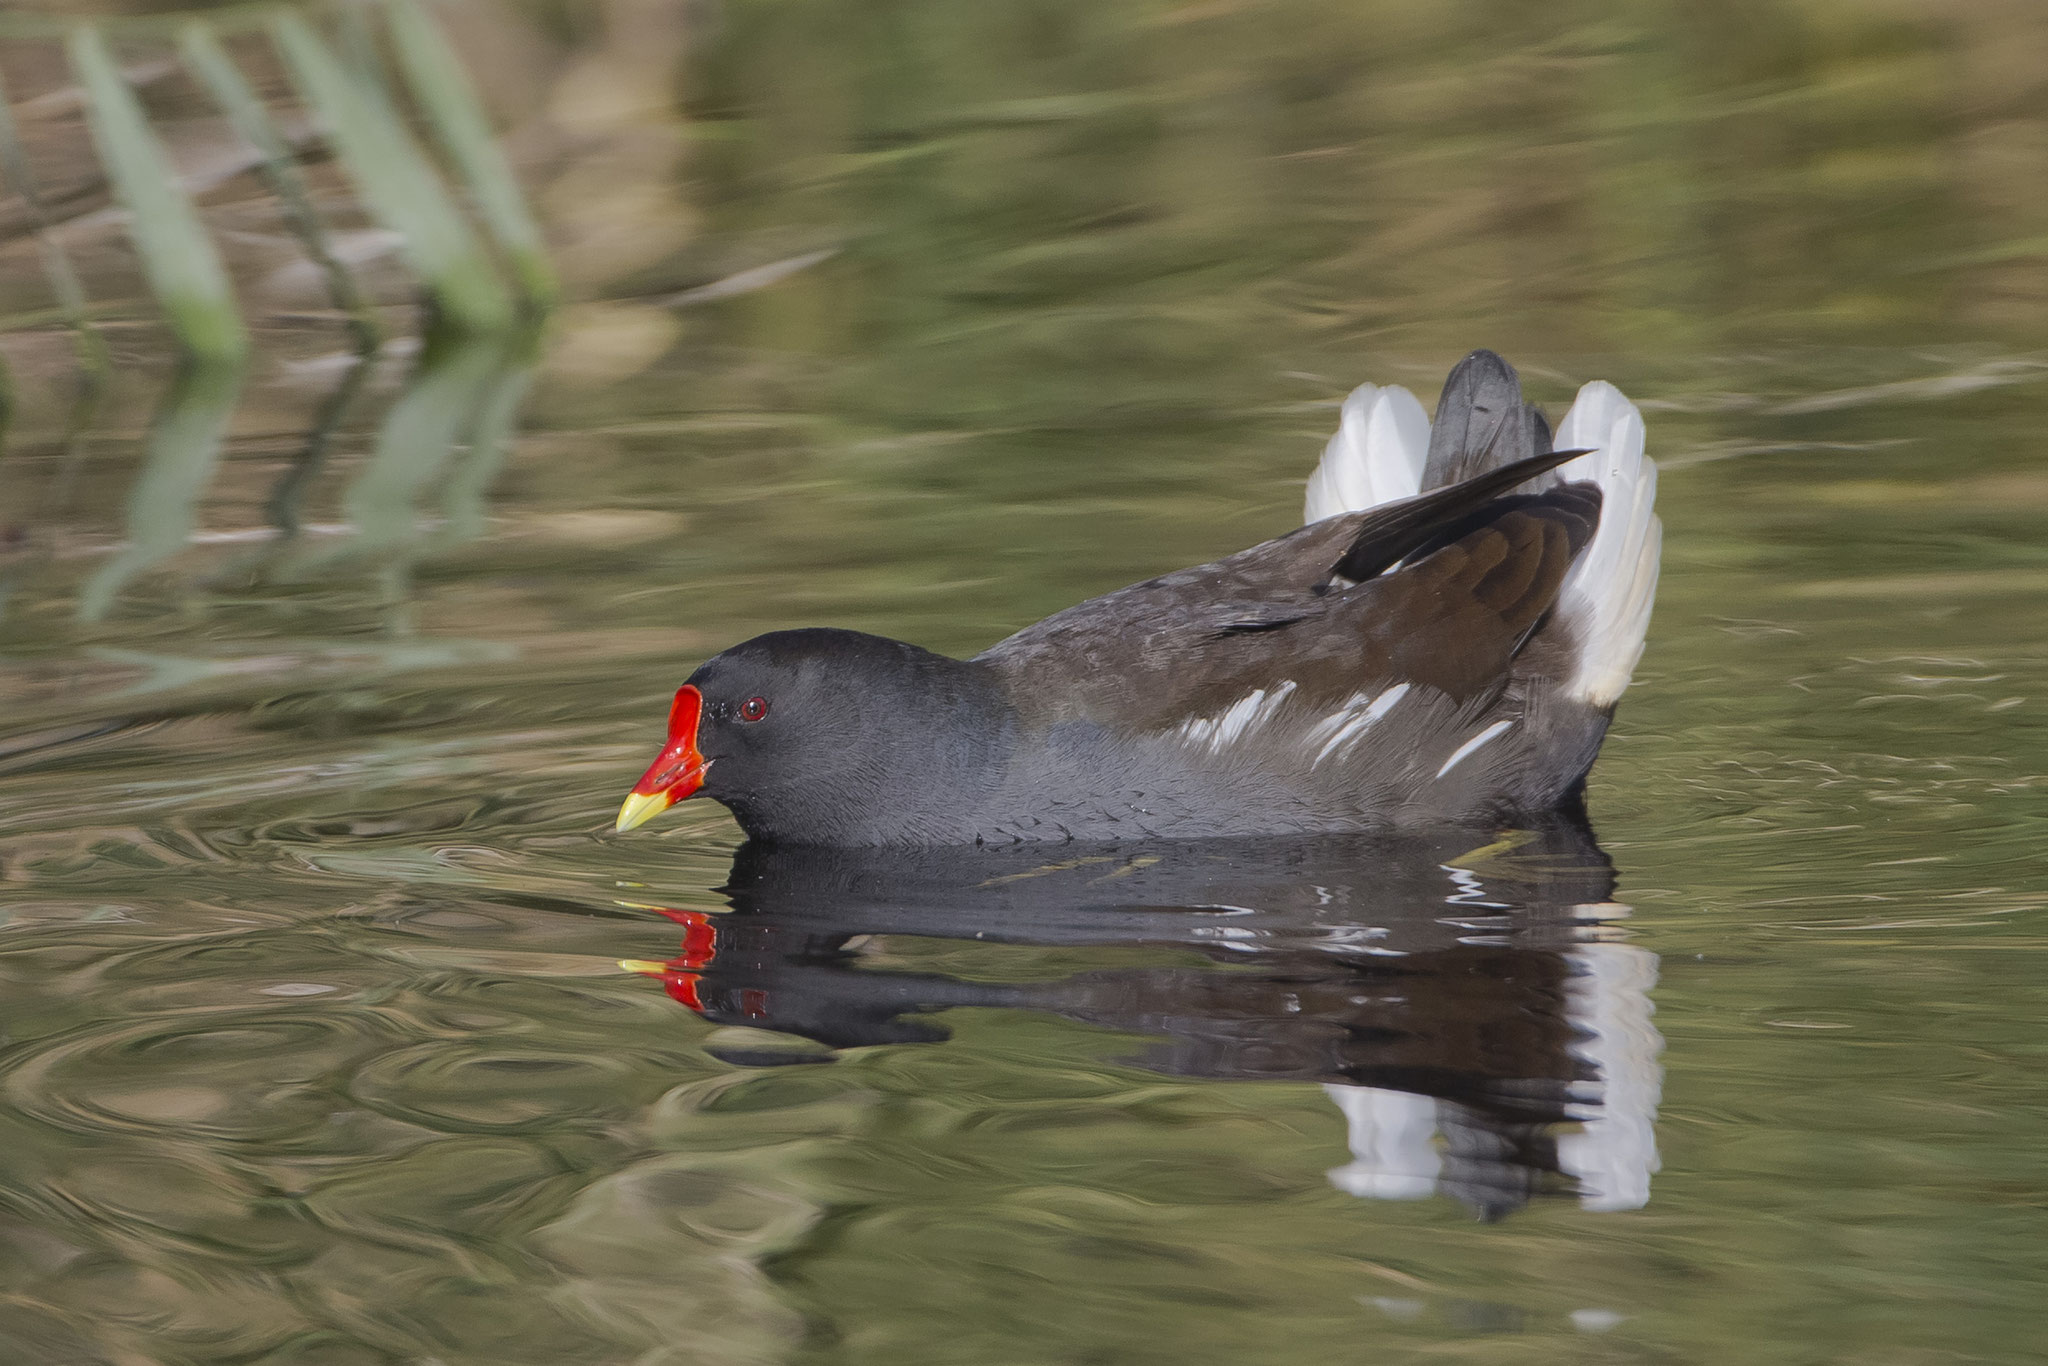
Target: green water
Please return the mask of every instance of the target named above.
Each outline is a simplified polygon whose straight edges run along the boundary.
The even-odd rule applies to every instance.
[[[52,1363],[1283,1363],[1380,1360],[1934,1363],[2037,1360],[2048,1233],[2042,1188],[2048,509],[2041,309],[2048,298],[2048,32],[2004,8],[1754,3],[1733,30],[1573,6],[758,3],[495,8],[457,26],[557,250],[568,299],[541,348],[464,344],[378,366],[319,452],[304,441],[343,378],[344,329],[263,292],[269,224],[232,185],[202,207],[234,240],[258,355],[246,376],[183,381],[115,238],[77,244],[119,368],[78,433],[67,338],[42,324],[0,334],[15,399],[0,475],[0,1359]],[[1642,403],[1663,475],[1664,575],[1648,649],[1591,787],[1599,853],[1569,835],[1391,850],[1078,851],[1066,866],[733,867],[737,828],[700,802],[623,839],[609,821],[658,742],[667,696],[699,659],[760,629],[827,622],[967,652],[1074,600],[1287,530],[1343,392],[1363,379],[1433,386],[1472,345],[1504,349],[1556,418],[1580,381],[1608,377]],[[11,317],[48,303],[31,242],[0,248],[0,294]],[[28,37],[0,50],[17,101],[62,83]],[[1346,1109],[1421,1133],[1354,1155]],[[377,265],[395,333],[408,287]],[[157,89],[164,127],[193,113]]]

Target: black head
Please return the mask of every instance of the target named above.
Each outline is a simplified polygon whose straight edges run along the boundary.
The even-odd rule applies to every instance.
[[[699,792],[728,805],[750,836],[796,843],[886,843],[889,822],[919,808],[935,785],[971,781],[1005,728],[1007,713],[980,669],[897,641],[845,630],[802,629],[760,635],[707,661],[685,682],[671,714],[669,744],[629,797],[618,821],[622,831]]]

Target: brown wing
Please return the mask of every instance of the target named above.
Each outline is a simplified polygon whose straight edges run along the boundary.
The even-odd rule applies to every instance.
[[[1533,496],[1502,497],[1506,490],[1572,455],[1558,451],[1417,498],[1320,522],[1221,561],[1168,575],[1080,604],[998,643],[978,658],[1001,672],[1028,725],[1080,718],[1141,732],[1216,713],[1255,690],[1293,682],[1302,702],[1337,702],[1371,685],[1410,680],[1462,698],[1500,683],[1508,662],[1555,599],[1562,577],[1598,522],[1598,491],[1579,484]]]
[[[1601,504],[1599,490],[1590,484],[1573,484],[1537,496],[1499,501],[1496,514],[1452,537],[1405,569],[1360,587],[1373,623],[1369,630],[1384,658],[1388,681],[1413,681],[1463,701],[1500,685],[1514,656],[1554,603],[1566,573],[1596,528]]]

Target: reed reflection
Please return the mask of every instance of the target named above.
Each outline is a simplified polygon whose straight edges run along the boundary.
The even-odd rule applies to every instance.
[[[961,1007],[1028,1009],[1157,1039],[1129,1062],[1166,1075],[1320,1083],[1346,1118],[1351,1159],[1328,1173],[1334,1186],[1360,1197],[1406,1200],[1444,1193],[1490,1221],[1550,1190],[1569,1191],[1589,1210],[1642,1207],[1658,1162],[1653,1127],[1662,1079],[1650,1000],[1657,959],[1615,931],[1614,872],[1585,825],[1561,819],[1536,830],[1442,829],[1426,836],[1205,842],[1059,850],[856,851],[745,846],[734,861],[728,914],[662,910],[684,930],[680,951],[666,962],[628,961],[625,966],[660,978],[671,997],[714,1022],[782,1032],[837,1048],[944,1040],[935,1012]],[[882,936],[1134,953],[1135,963],[1092,968],[1052,980],[991,981],[873,966],[871,951]],[[793,1062],[822,1056],[763,1048],[724,1052],[735,1063]]]

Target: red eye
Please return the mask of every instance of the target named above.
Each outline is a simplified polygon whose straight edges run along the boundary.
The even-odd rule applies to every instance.
[[[739,710],[739,715],[742,720],[748,722],[759,722],[769,713],[769,702],[764,698],[756,695],[743,703]]]

